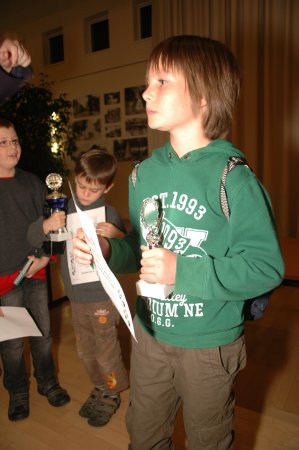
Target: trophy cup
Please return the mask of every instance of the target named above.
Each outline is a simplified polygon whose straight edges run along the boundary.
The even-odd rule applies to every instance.
[[[54,173],[50,173],[46,178],[45,182],[47,186],[52,192],[46,197],[46,201],[50,214],[52,214],[61,210],[66,211],[67,201],[67,197],[62,193],[58,191],[61,187],[63,182],[61,175]],[[68,240],[72,238],[71,233],[67,231],[65,227],[55,231],[50,231],[50,240],[54,242],[60,242]]]
[[[145,198],[143,202],[140,213],[140,218],[142,226],[147,230],[146,239],[147,243],[150,249],[162,246],[160,231],[160,225],[163,217],[160,213],[159,208],[159,202],[152,198]],[[151,297],[159,299],[165,299],[174,291],[174,285],[165,285],[158,283],[150,283],[140,279],[136,284],[137,294],[146,297]]]

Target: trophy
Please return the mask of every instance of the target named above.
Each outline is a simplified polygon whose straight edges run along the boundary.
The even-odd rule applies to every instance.
[[[147,233],[145,238],[150,249],[162,246],[160,231],[160,227],[163,216],[160,212],[159,207],[159,202],[152,198],[145,198],[143,201],[140,213],[140,218],[142,226],[144,227]],[[137,292],[138,295],[146,297],[151,297],[161,299],[167,298],[174,290],[174,285],[165,285],[158,283],[150,283],[140,279],[136,284]]]
[[[61,175],[54,173],[50,173],[46,178],[45,182],[47,186],[52,192],[46,197],[46,201],[50,214],[52,214],[61,210],[66,211],[67,202],[67,198],[64,194],[59,192],[63,182]],[[50,232],[50,240],[54,242],[60,242],[68,240],[72,238],[71,233],[67,231],[65,227],[58,230]]]

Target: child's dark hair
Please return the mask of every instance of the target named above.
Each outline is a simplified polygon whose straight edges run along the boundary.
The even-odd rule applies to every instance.
[[[92,183],[101,184],[107,186],[107,187],[111,185],[114,179],[117,169],[117,164],[116,160],[113,155],[109,154],[105,149],[91,149],[87,151],[82,153],[77,160],[75,168],[75,175],[85,177],[88,183]]]
[[[161,69],[169,72],[183,72],[191,99],[194,113],[199,112],[200,101],[204,98],[208,104],[203,111],[203,128],[206,136],[212,140],[223,137],[229,132],[235,105],[239,97],[240,87],[240,76],[237,61],[229,49],[222,43],[206,37],[191,35],[181,35],[167,38],[161,42],[154,48],[148,62],[147,75],[150,69],[157,71]]]
[[[13,123],[8,120],[4,118],[1,118],[0,116],[0,127],[9,129],[10,128],[14,128],[14,127]]]

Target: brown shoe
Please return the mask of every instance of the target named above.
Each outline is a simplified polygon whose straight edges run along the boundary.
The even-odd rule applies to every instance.
[[[9,420],[14,421],[16,421],[24,419],[28,417],[29,415],[29,396],[28,392],[14,393],[10,393],[10,399],[8,411],[8,416]]]
[[[55,407],[59,407],[64,405],[70,401],[70,397],[66,390],[61,387],[58,383],[48,386],[38,386],[38,390],[39,394],[40,394],[47,397],[49,404]]]

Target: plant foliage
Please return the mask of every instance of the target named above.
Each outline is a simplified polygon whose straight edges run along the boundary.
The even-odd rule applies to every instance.
[[[77,149],[75,143],[70,120],[71,114],[71,104],[62,93],[58,98],[54,98],[50,84],[46,79],[44,75],[40,74],[39,80],[38,84],[26,83],[23,88],[8,101],[1,109],[1,115],[11,121],[14,125],[21,141],[22,155],[19,163],[19,167],[36,174],[44,180],[49,173],[54,172],[64,175],[68,175],[67,162],[69,156],[72,160]],[[52,152],[54,142],[56,145],[56,153]]]

